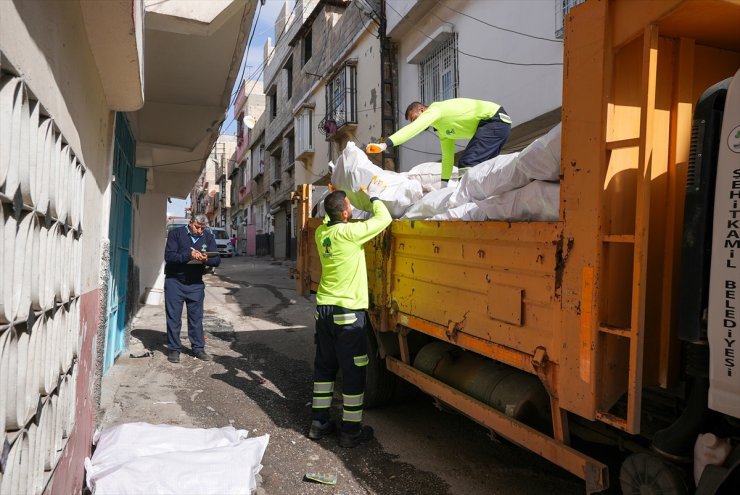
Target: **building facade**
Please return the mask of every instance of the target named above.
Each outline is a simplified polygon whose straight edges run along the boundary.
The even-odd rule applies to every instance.
[[[236,205],[232,212],[232,226],[238,237],[237,244],[237,252],[241,254],[256,255],[256,230],[254,222],[254,216],[251,205],[252,201],[252,170],[254,166],[251,154],[251,139],[254,134],[253,130],[257,122],[263,114],[265,106],[265,99],[262,82],[257,80],[244,80],[238,90],[234,106],[233,113],[237,123],[237,146],[234,158],[234,167],[230,175],[232,182],[232,204]],[[252,128],[245,124],[247,120]]]
[[[290,194],[298,183],[329,184],[329,162],[339,155],[349,140],[365,144],[381,133],[381,84],[380,43],[378,34],[380,1],[347,2],[336,0],[298,0],[291,10],[286,2],[275,24],[276,41],[274,47],[270,38],[265,45],[266,68],[264,77],[266,100],[264,147],[265,178],[270,191],[269,212],[274,228],[274,254],[276,258],[294,259],[296,254],[296,210]]]

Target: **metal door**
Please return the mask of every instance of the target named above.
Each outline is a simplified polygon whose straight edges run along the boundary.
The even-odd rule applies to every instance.
[[[135,142],[126,118],[124,114],[117,112],[116,119],[113,164],[113,175],[111,189],[111,203],[109,232],[110,246],[110,271],[107,310],[108,322],[106,333],[104,359],[104,374],[125,347],[126,300],[128,281],[128,265],[132,215],[131,193],[135,154]]]

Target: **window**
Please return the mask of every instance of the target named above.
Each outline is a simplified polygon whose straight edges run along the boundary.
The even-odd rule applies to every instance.
[[[270,108],[270,115],[271,119],[270,120],[274,119],[277,115],[277,88],[273,85],[268,91],[269,104]]]
[[[295,156],[300,159],[304,154],[313,152],[312,129],[313,131],[313,109],[309,108],[304,108],[296,117],[294,122],[295,136]]]
[[[556,38],[562,39],[564,35],[564,21],[567,14],[570,10],[572,8],[579,4],[584,2],[586,0],[559,0],[556,4],[556,29],[555,34]]]
[[[305,35],[303,39],[302,54],[302,61],[304,66],[311,58],[312,54],[312,29],[309,29]]]
[[[292,98],[293,84],[293,60],[292,55],[288,60],[288,61],[284,67],[285,74],[286,80],[286,84],[287,98],[288,100]]]
[[[326,94],[327,122],[330,118],[338,128],[346,124],[357,124],[356,103],[356,67],[353,65],[345,65],[328,83],[326,89]]]
[[[244,139],[244,128],[243,121],[245,115],[243,111],[238,116],[236,120],[237,126],[236,132],[237,138],[237,147],[241,147],[243,143]]]
[[[253,164],[252,169],[252,178],[258,179],[264,172],[264,145],[256,146],[252,149],[252,160],[251,160]]]
[[[272,183],[276,188],[282,178],[281,163],[281,152],[279,148],[271,157],[272,161],[272,171],[273,175],[272,179]]]
[[[293,132],[292,132],[286,136],[287,162],[286,171],[290,172],[295,164],[295,137]]]
[[[421,101],[429,104],[435,101],[440,101],[457,97],[458,81],[457,34],[452,32],[445,40],[435,47],[433,51],[419,63],[419,80]]]

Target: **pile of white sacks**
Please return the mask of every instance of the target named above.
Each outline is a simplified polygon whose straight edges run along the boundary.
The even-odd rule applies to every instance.
[[[332,183],[336,189],[345,191],[354,207],[367,212],[372,210],[366,195],[357,192],[361,186],[367,186],[375,175],[388,187],[378,196],[388,208],[393,218],[412,219],[483,221],[488,220],[513,221],[556,221],[559,213],[559,190],[561,125],[559,124],[544,136],[536,140],[519,153],[500,155],[469,170],[458,180],[451,180],[445,188],[440,179],[441,163],[426,163],[418,165],[408,172],[398,173],[381,169],[370,161],[362,150],[351,141],[334,164],[330,163],[332,170]],[[355,214],[355,219],[363,216]]]
[[[251,495],[256,489],[256,477],[262,467],[261,461],[269,440],[269,435],[247,438],[249,432],[231,427],[204,429],[142,423],[128,423],[109,428],[95,434],[93,440],[96,447],[92,457],[85,460],[87,486],[93,495],[117,495],[214,494]]]

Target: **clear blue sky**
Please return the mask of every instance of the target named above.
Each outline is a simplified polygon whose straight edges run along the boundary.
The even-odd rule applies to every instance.
[[[277,14],[287,1],[290,13],[296,0],[267,0],[263,7],[258,1],[257,8],[259,17],[253,38],[249,46],[249,50],[243,59],[239,72],[242,79],[262,79],[262,73],[263,51],[266,40],[269,36],[275,43],[274,25]],[[172,198],[171,203],[167,205],[168,216],[185,216],[184,208],[190,204],[190,199],[178,199]],[[232,134],[236,133],[236,122],[232,120],[233,108],[228,108],[225,125],[221,133]],[[231,93],[236,90],[241,81],[237,79]],[[257,12],[254,17],[257,19]]]

